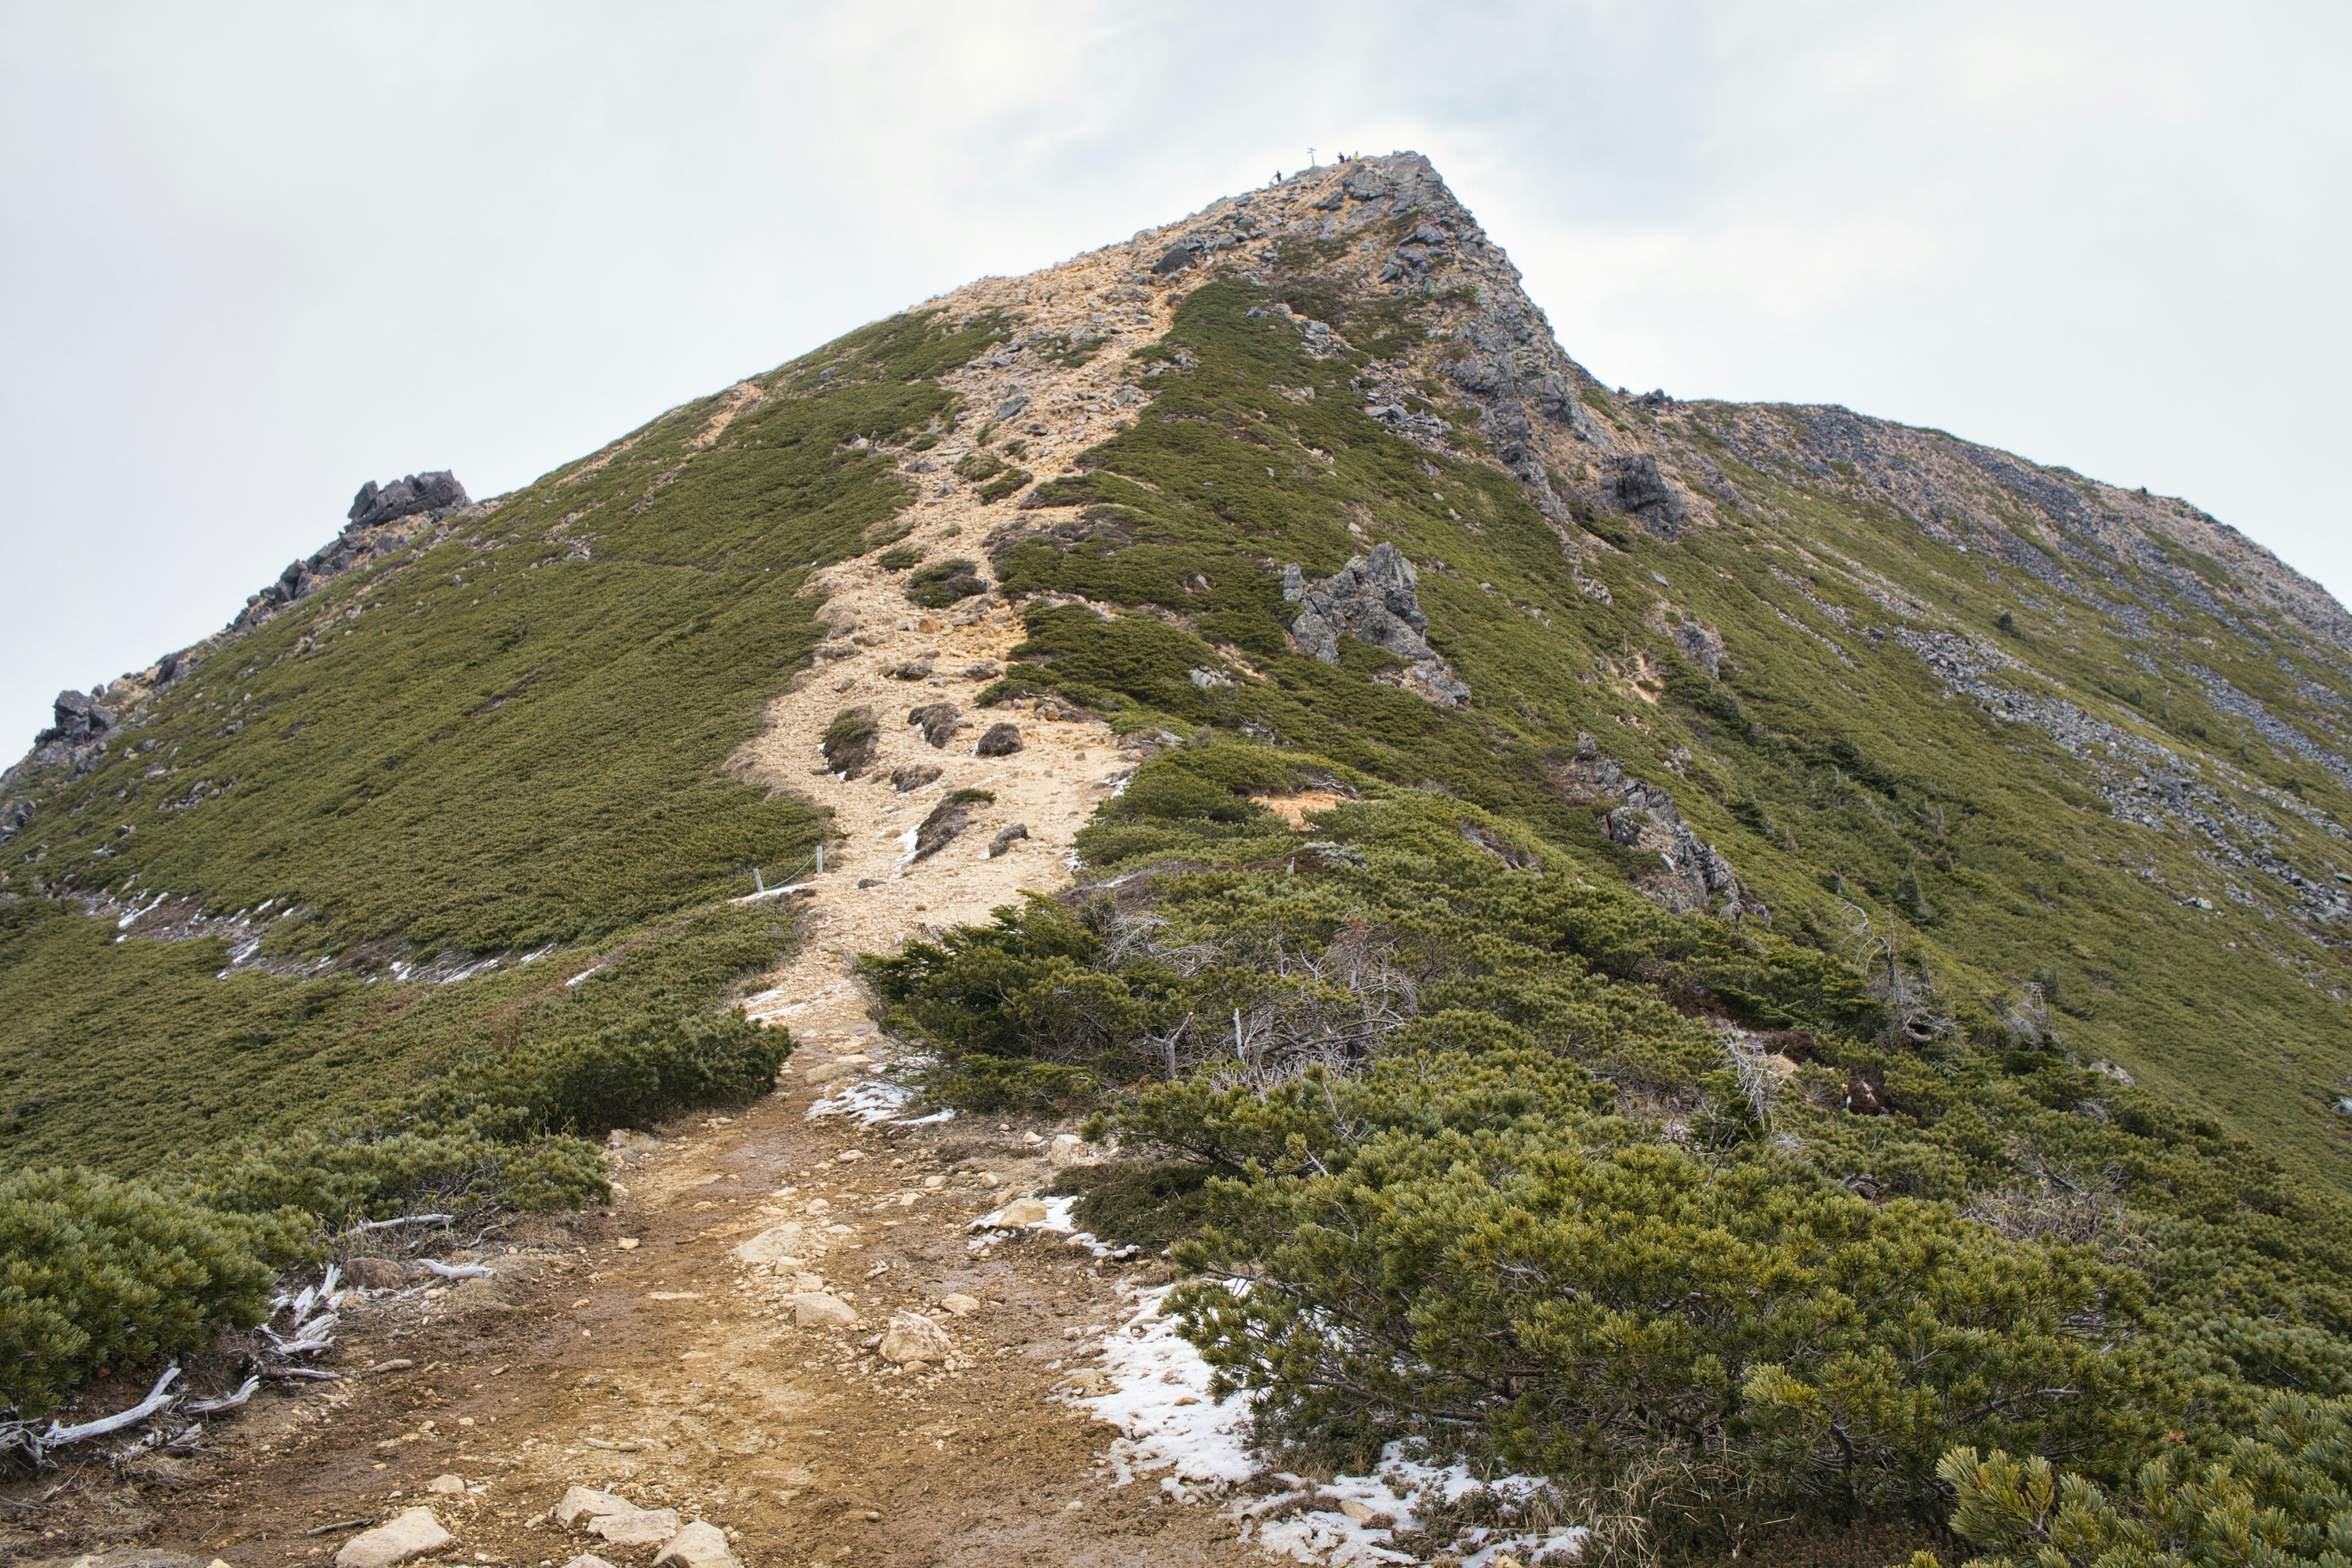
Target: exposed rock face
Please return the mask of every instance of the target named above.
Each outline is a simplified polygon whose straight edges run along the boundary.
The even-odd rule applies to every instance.
[[[1664,540],[1675,540],[1687,514],[1685,507],[1660,471],[1656,458],[1644,452],[1610,458],[1605,465],[1604,492],[1612,506],[1633,518],[1644,530]]]
[[[1662,868],[1638,884],[1646,896],[1678,912],[1706,912],[1728,919],[1752,919],[1769,923],[1769,910],[1746,889],[1729,861],[1712,845],[1702,842],[1682,818],[1668,791],[1627,775],[1618,763],[1601,753],[1591,734],[1579,733],[1575,762],[1566,780],[1576,797],[1595,801],[1622,798],[1601,819],[1601,831],[1612,841],[1626,847],[1647,849],[1658,855]]]
[[[1353,557],[1341,571],[1321,584],[1308,585],[1296,563],[1285,567],[1284,600],[1301,606],[1290,631],[1300,650],[1326,664],[1339,663],[1339,637],[1349,636],[1394,654],[1408,668],[1395,681],[1431,701],[1458,707],[1470,705],[1472,690],[1426,642],[1427,618],[1417,604],[1415,568],[1391,544],[1382,542],[1367,556]]]
[[[347,514],[352,528],[373,528],[398,519],[423,513],[443,516],[469,503],[469,496],[449,470],[409,475],[381,488],[371,479],[357,493]]]

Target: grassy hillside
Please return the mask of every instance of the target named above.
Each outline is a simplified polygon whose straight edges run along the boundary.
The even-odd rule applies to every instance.
[[[890,458],[852,441],[924,430],[950,403],[934,376],[989,342],[995,325],[904,318],[849,337],[765,380],[770,394],[733,417],[722,446],[696,441],[727,403],[717,397],[673,410],[596,458],[452,517],[219,647],[130,717],[89,773],[32,777],[37,805],[0,874],[1,1158],[18,1164],[68,1159],[126,1172],[233,1133],[265,1133],[385,1092],[455,1046],[509,1046],[521,1030],[564,1027],[603,991],[631,992],[635,1009],[705,1007],[781,950],[788,920],[767,914],[751,938],[708,907],[806,858],[825,826],[806,805],[725,776],[720,765],[822,636],[801,581],[811,567],[860,552],[907,498]],[[260,910],[259,944],[229,979],[227,941],[116,942],[116,921],[84,915],[80,899],[131,911],[163,895],[195,901],[212,918]],[[692,979],[638,977],[676,932],[730,961],[683,960]],[[502,966],[453,984],[403,981],[402,968],[446,955]],[[601,961],[607,969],[577,991],[562,982]]]

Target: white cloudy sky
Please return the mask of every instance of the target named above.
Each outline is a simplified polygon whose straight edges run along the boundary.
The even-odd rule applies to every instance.
[[[1332,151],[1424,151],[1517,259],[1570,352],[1610,382],[1688,395],[1839,402],[2198,501],[2352,599],[2344,468],[2352,234],[2352,8],[2335,4],[1906,3],[1903,0],[1448,0],[1448,4],[723,3],[74,4],[0,0],[0,752],[16,752],[58,689],[110,678],[215,629],[288,561],[326,542],[362,479],[448,466],[480,497],[516,486],[670,406],[978,274],[1022,272],[1175,216]]]

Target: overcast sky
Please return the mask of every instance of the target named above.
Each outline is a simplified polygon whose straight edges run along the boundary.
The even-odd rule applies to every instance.
[[[215,629],[289,560],[328,541],[362,480],[450,467],[478,498],[509,489],[686,400],[977,275],[1021,273],[1172,218],[1334,151],[1423,151],[1518,263],[1569,351],[1608,382],[1687,396],[1835,402],[2194,500],[2352,599],[2345,466],[2352,352],[2352,7],[2333,4],[1704,3],[924,4],[157,4],[0,2],[0,752],[18,753],[60,687],[88,688]]]

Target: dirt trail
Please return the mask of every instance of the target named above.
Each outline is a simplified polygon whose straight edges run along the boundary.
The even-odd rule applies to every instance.
[[[849,954],[891,949],[910,934],[986,919],[991,909],[1066,884],[1074,834],[1145,752],[1120,749],[1107,725],[1051,702],[974,706],[1024,635],[1019,613],[990,595],[929,611],[908,600],[908,570],[887,571],[869,555],[814,574],[832,633],[814,667],[769,706],[764,731],[733,759],[740,774],[829,806],[842,841],[828,850],[824,876],[805,877],[812,942],[750,1002],[753,1016],[786,1024],[817,1053],[863,1054],[874,1037],[846,969]],[[1087,364],[1067,368],[1034,353],[999,353],[942,377],[971,411],[961,436],[909,460],[919,498],[902,519],[911,526],[902,543],[932,563],[964,558],[987,572],[986,538],[1014,517],[1009,499],[991,504],[952,473],[983,423],[998,425],[995,446],[1025,441],[1020,465],[1044,481],[1069,471],[1077,454],[1109,435],[1122,416],[1127,356],[1165,332],[1172,308],[1167,294],[1124,284],[1147,246],[1095,253],[1024,279],[985,279],[934,301],[958,319],[993,308],[1013,312],[1021,333],[1105,333],[1108,341]],[[878,752],[855,779],[827,772],[819,742],[838,713],[867,707],[879,725]],[[947,795],[970,788],[994,795],[946,849],[911,861],[912,831]],[[936,746],[908,718],[912,709],[945,702],[959,710],[957,728]],[[999,721],[1018,727],[1022,749],[1000,757],[974,754],[982,734]],[[903,790],[892,779],[904,769],[937,770],[935,778]],[[1026,832],[992,858],[997,835],[1017,824]],[[990,416],[1019,398],[1025,402],[1000,420]]]
[[[861,1130],[849,1118],[808,1116],[809,1092],[797,1089],[647,1149],[616,1152],[616,1205],[482,1253],[501,1277],[427,1293],[411,1287],[347,1308],[331,1366],[344,1381],[268,1391],[187,1457],[152,1456],[126,1466],[121,1481],[68,1496],[5,1545],[16,1558],[66,1556],[115,1542],[237,1563],[328,1562],[354,1528],[305,1532],[426,1503],[457,1539],[437,1560],[499,1564],[559,1564],[587,1550],[619,1564],[650,1563],[657,1547],[613,1546],[545,1518],[568,1487],[585,1484],[726,1528],[748,1568],[802,1563],[1222,1563],[1260,1559],[1217,1510],[1172,1504],[1150,1479],[1114,1488],[1096,1459],[1113,1435],[1063,1402],[1058,1390],[1096,1337],[1131,1311],[1118,1287],[1155,1277],[1157,1264],[1107,1262],[1048,1232],[974,1248],[969,1222],[1048,1180],[1048,1163],[1013,1130],[947,1124]],[[953,1361],[913,1375],[877,1358],[869,1342],[902,1311],[932,1315],[954,1341]],[[794,1327],[792,1294],[820,1282],[853,1306],[859,1322],[834,1330]],[[797,1267],[745,1265],[733,1249],[786,1219],[804,1226]],[[950,1294],[981,1303],[962,1316],[939,1305]],[[457,1494],[426,1489],[445,1474],[467,1483]]]

